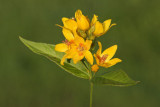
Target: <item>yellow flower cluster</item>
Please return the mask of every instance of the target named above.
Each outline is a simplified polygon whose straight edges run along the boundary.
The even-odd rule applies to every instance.
[[[65,52],[65,54],[61,60],[61,65],[65,65],[64,64],[65,59],[73,59],[73,61],[75,64],[79,61],[83,59],[85,57],[88,62],[92,65],[92,70],[93,72],[97,72],[99,68],[99,66],[108,67],[112,66],[119,62],[121,62],[121,60],[117,58],[110,60],[114,55],[117,49],[117,45],[115,45],[107,49],[102,53],[101,54],[102,46],[100,42],[98,42],[99,48],[96,54],[94,54],[95,59],[97,64],[93,65],[93,56],[91,52],[90,53],[91,45],[94,43],[91,41],[95,40],[96,37],[99,37],[107,32],[112,26],[117,25],[115,24],[111,24],[111,19],[109,19],[101,23],[98,20],[98,16],[94,15],[91,22],[90,21],[87,16],[85,16],[83,15],[81,10],[77,10],[75,13],[75,18],[68,18],[64,17],[62,18],[63,26],[57,25],[60,26],[62,28],[62,32],[64,36],[67,39],[62,43],[58,44],[55,46],[55,50],[61,52]]]

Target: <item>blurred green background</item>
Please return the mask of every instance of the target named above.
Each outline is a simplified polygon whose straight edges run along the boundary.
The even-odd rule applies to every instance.
[[[94,13],[98,15],[101,22],[107,19],[111,18],[113,23],[114,21],[118,25],[110,29],[108,33],[104,35],[99,39],[103,44],[103,49],[115,44],[118,44],[119,47],[115,57],[121,58],[124,61],[109,69],[110,70],[120,68],[124,69],[131,78],[141,81],[141,83],[135,86],[129,87],[121,87],[99,86],[94,86],[93,103],[94,107],[160,107],[160,86],[159,82],[160,76],[160,13],[160,0],[82,0],[0,0],[0,75],[0,107],[89,107],[89,84],[87,80],[80,79],[69,74],[47,59],[41,56],[34,54],[21,43],[18,36],[20,36],[33,41],[56,44],[64,40],[64,38],[61,32],[61,28],[55,26],[55,24],[62,24],[61,19],[63,17],[72,17],[77,9],[81,9],[85,15],[88,15],[90,19]]]

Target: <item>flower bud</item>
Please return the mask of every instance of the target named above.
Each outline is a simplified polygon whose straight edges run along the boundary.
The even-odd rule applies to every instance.
[[[102,23],[101,23],[98,21],[97,21],[94,26],[95,26],[95,31],[92,33],[95,35],[98,37],[100,37],[98,36],[104,33],[102,32],[104,32]]]
[[[99,66],[96,64],[91,67],[91,68],[93,72],[97,72],[99,70]]]
[[[88,30],[87,35],[88,33],[88,37],[90,40],[94,40],[95,39],[95,35],[93,35],[93,33],[95,30],[95,26],[90,26],[92,27]]]
[[[87,35],[84,30],[82,30],[78,29],[77,31],[78,35],[84,38],[84,40],[87,36]]]
[[[88,30],[89,28],[89,22],[87,18],[87,17],[82,14],[81,10],[77,10],[75,14],[75,17],[78,25],[78,29],[84,30]]]
[[[66,28],[70,30],[75,31],[77,28],[77,24],[75,20],[63,17],[62,20],[63,23],[65,28]]]

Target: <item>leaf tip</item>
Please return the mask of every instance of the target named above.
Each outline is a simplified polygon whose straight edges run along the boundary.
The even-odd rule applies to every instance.
[[[20,36],[19,35],[19,39],[23,42],[24,39]]]
[[[19,39],[22,39],[21,35],[20,37],[19,35]]]

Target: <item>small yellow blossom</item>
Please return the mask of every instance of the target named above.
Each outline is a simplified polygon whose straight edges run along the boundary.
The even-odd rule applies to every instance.
[[[98,42],[99,48],[97,52],[96,51],[96,55],[95,53],[94,56],[96,60],[97,65],[100,66],[107,68],[112,66],[119,62],[123,61],[118,58],[115,58],[111,59],[115,54],[117,49],[117,45],[112,46],[107,49],[102,53],[101,54],[102,48],[101,42]]]
[[[89,26],[89,21],[87,17],[83,15],[81,10],[77,10],[75,13],[75,17],[77,22],[78,28],[78,29],[83,30],[84,30],[84,31],[89,29],[90,25]]]
[[[63,66],[64,64],[64,62],[66,58],[69,59],[73,59],[73,61],[75,64],[79,61],[83,59],[85,57],[90,64],[92,65],[93,63],[93,57],[91,52],[89,51],[91,46],[92,42],[91,40],[87,40],[85,41],[82,37],[76,36],[74,40],[74,44],[72,46],[71,44],[71,49],[69,49],[66,53],[66,55],[62,58],[61,63]]]
[[[112,26],[117,25],[114,23],[115,24],[111,24],[111,19],[109,19],[105,21],[102,23],[98,21],[98,16],[94,15],[91,22],[91,26],[94,26],[95,28],[95,32],[94,30],[93,35],[96,35],[94,36],[99,37],[107,32]]]

